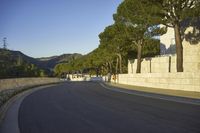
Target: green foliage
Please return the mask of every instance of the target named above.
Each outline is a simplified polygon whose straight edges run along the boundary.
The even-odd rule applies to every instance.
[[[149,3],[148,0],[144,0],[140,1],[136,0],[126,0],[118,7],[117,14],[113,15],[115,22],[113,25],[106,27],[104,31],[99,34],[100,43],[98,48],[97,48],[88,54],[80,58],[70,62],[57,65],[54,69],[56,75],[60,75],[63,73],[73,73],[73,71],[77,71],[86,72],[91,74],[98,73],[105,75],[109,72],[112,73],[118,71],[114,70],[119,67],[122,73],[127,72],[127,62],[129,58],[137,58],[137,45],[142,39],[142,43],[139,45],[143,45],[143,49],[142,53],[141,53],[143,57],[149,56],[153,56],[159,53],[159,41],[151,37],[159,35],[163,29],[161,30],[158,26],[158,19],[154,18],[154,19],[150,17],[149,10],[155,10],[156,8]],[[116,61],[117,57],[119,59],[118,62]]]
[[[31,77],[46,76],[45,71],[41,69],[40,69],[35,65],[22,60],[21,59],[17,57],[17,58],[13,56],[9,50],[1,49],[0,50],[0,78],[6,78],[23,77]]]
[[[191,20],[186,20],[191,22],[194,20],[192,19],[200,16],[200,1],[198,0],[149,0],[150,2],[156,6],[157,10],[156,9],[153,15],[153,16],[157,16],[161,18],[162,21],[160,22],[163,24],[170,27],[174,27],[177,23],[180,23],[185,20],[189,18]]]
[[[114,18],[117,24],[119,23],[124,25],[122,29],[124,29],[125,32],[124,32],[131,42],[132,47],[135,47],[137,50],[137,68],[136,72],[140,74],[141,68],[141,59],[142,55],[146,54],[147,55],[154,52],[152,52],[148,53],[146,48],[146,51],[143,51],[144,47],[149,48],[149,47],[145,45],[153,44],[149,41],[152,40],[154,36],[155,37],[160,35],[164,33],[164,29],[159,27],[158,25],[161,20],[160,16],[156,16],[152,17],[155,11],[156,9],[157,11],[157,6],[153,5],[149,0],[139,0],[141,1],[135,0],[124,0],[120,5],[117,10],[117,12],[114,16]]]
[[[200,14],[200,0],[150,0],[148,1],[155,5],[156,5],[157,9],[154,13],[153,16],[157,16],[161,18],[161,23],[167,26],[167,27],[171,27],[174,28],[175,33],[176,51],[177,72],[183,72],[183,48],[182,44],[183,38],[185,34],[184,31],[190,26],[194,26],[192,27],[196,28],[196,26],[192,25],[193,20],[199,18]]]
[[[62,73],[69,73],[73,70],[74,70],[72,66],[72,64],[62,63],[61,64],[57,64],[54,69],[54,72],[56,76],[61,76]]]
[[[156,39],[152,39],[154,38],[147,40],[146,41],[142,53],[142,57],[152,57],[156,55],[159,55],[160,53],[160,41]]]

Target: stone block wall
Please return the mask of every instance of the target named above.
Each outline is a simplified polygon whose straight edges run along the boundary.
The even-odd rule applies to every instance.
[[[142,60],[141,67],[141,73],[161,73],[176,72],[176,55],[161,55],[163,56],[159,56],[151,58],[145,58]],[[188,42],[184,40],[183,43],[183,62],[184,72],[200,72],[200,43],[198,44],[192,45]],[[136,73],[137,63],[137,59],[133,60],[129,60],[128,65],[128,72],[129,74],[134,73]]]
[[[13,79],[0,79],[0,92],[7,89],[14,89],[26,87],[36,85],[38,85],[50,83],[56,83],[61,81],[57,78],[15,78]]]
[[[183,43],[183,66],[184,72],[178,73],[177,74],[176,67],[176,55],[162,55],[157,57],[149,58],[145,58],[142,60],[141,67],[141,72],[140,74],[136,74],[137,63],[137,59],[133,60],[129,60],[128,65],[128,74],[119,74],[116,82],[123,84],[125,84],[139,86],[151,87],[155,88],[172,89],[176,90],[193,91],[200,92],[200,42],[196,42],[196,44],[192,44],[191,40],[189,43],[190,37],[188,41],[184,38],[182,45]],[[174,43],[174,34],[173,29],[169,29],[167,34],[164,35],[160,37],[161,42],[161,46],[164,44],[166,48],[165,49],[170,47],[170,45]],[[190,27],[185,31],[185,35],[194,31],[194,27]],[[165,50],[163,52],[161,48],[161,54],[165,54]]]
[[[117,83],[124,84],[132,85],[137,86],[141,86],[157,88],[165,89],[180,90],[187,91],[191,91],[200,92],[200,72],[197,73],[193,73],[189,72],[187,73],[150,73],[132,74],[119,74],[118,77]]]
[[[150,58],[145,58],[142,60],[141,67],[141,72],[140,74],[136,74],[137,63],[137,59],[133,60],[129,60],[128,65],[128,74],[119,74],[118,77],[117,83],[138,86],[152,87],[154,88],[169,89],[176,90],[191,91],[200,92],[200,43],[196,44],[192,44],[184,40],[183,43],[183,64],[184,72],[178,73],[177,74],[176,67],[176,55],[164,55],[156,57]]]

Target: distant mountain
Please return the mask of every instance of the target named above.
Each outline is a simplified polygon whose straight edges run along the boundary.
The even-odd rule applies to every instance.
[[[38,63],[38,61],[33,58],[30,57],[18,51],[12,51],[4,49],[0,49],[0,78],[8,78],[25,77],[31,77],[48,76],[46,75],[50,76],[52,75],[50,71],[46,69],[40,68],[36,65],[34,65]]]
[[[25,62],[24,61],[27,63],[29,63],[37,65],[39,63],[38,60],[35,59],[26,55],[19,51],[15,51],[2,49],[0,47],[0,59],[2,62],[6,62],[13,61],[9,63]]]
[[[59,56],[46,57],[38,58],[36,59],[41,63],[39,64],[46,68],[50,69],[54,68],[56,64],[63,63],[67,63],[75,59],[82,57],[82,55],[77,53],[72,53],[74,54],[63,54]]]
[[[24,62],[28,63],[33,64],[42,69],[45,69],[52,70],[56,64],[63,63],[67,63],[82,56],[82,55],[77,53],[71,54],[63,54],[59,56],[46,57],[38,58],[34,58],[26,55],[19,51],[15,51],[2,49],[0,47],[0,63],[7,62],[11,62],[15,63],[20,62]]]

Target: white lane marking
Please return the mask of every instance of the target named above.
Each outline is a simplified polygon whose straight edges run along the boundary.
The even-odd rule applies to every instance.
[[[151,96],[150,93],[148,96],[148,92],[145,94],[140,94],[132,92],[133,93],[124,90],[124,91],[119,89],[115,89],[109,88],[109,87],[104,85],[103,83],[99,83],[101,86],[105,88],[110,90],[119,92],[129,94],[137,95],[138,96],[149,97],[150,98],[163,100],[167,101],[180,103],[189,104],[196,105],[200,106],[200,102],[185,101],[184,101],[180,99],[178,100],[179,99],[167,98],[155,96]]]

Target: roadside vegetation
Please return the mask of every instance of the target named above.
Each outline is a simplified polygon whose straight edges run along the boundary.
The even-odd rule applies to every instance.
[[[99,39],[100,39],[98,48],[97,48],[88,54],[70,62],[66,63],[59,64],[55,66],[54,71],[57,76],[60,76],[65,73],[74,73],[78,72],[81,73],[86,72],[90,74],[102,75],[106,75],[108,73],[114,74],[123,73],[127,73],[127,63],[128,59],[137,59],[137,68],[136,73],[141,73],[141,63],[143,57],[152,57],[158,55],[160,52],[160,45],[159,36],[165,34],[167,31],[168,27],[174,28],[175,32],[176,51],[177,57],[177,72],[183,72],[183,48],[182,43],[184,36],[184,32],[186,28],[192,25],[192,23],[198,19],[200,15],[200,0],[139,0],[124,0],[119,6],[116,13],[117,14],[113,14],[114,24],[107,26],[103,32],[99,34]],[[163,24],[162,28],[160,25]]]
[[[48,57],[40,58],[33,58],[26,55],[19,51],[16,51],[10,50],[6,47],[7,48],[0,48],[0,79],[11,78],[33,77],[52,77],[54,76],[53,71],[52,71],[56,64],[65,63],[67,63],[71,61],[81,57],[83,55],[75,53],[73,54],[63,54],[59,56]]]
[[[45,70],[39,68],[35,65],[27,62],[21,59],[19,55],[19,57],[13,56],[9,50],[5,49],[0,49],[0,78],[9,78],[26,77],[41,77],[46,76],[46,74]]]
[[[200,15],[200,0],[125,0],[118,6],[116,13],[113,16],[114,23],[106,27],[99,35],[99,46],[89,53],[83,56],[78,54],[64,55],[58,57],[46,58],[42,58],[37,60],[29,58],[30,63],[19,56],[13,56],[7,48],[6,45],[6,37],[4,40],[4,48],[0,49],[0,78],[32,77],[57,76],[62,77],[62,75],[77,73],[86,73],[91,75],[95,75],[118,74],[127,72],[127,64],[129,59],[137,59],[137,66],[136,73],[141,73],[141,66],[142,58],[147,57],[153,57],[160,54],[160,45],[159,36],[165,34],[168,28],[174,28],[175,34],[177,65],[177,72],[183,72],[183,48],[182,43],[183,39],[187,37],[184,33],[188,26],[193,26],[194,23],[199,23]],[[197,33],[195,37],[191,37],[191,33],[189,38],[199,38]]]

